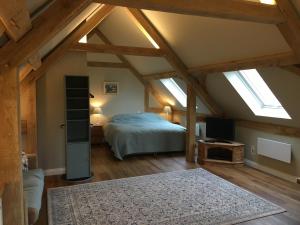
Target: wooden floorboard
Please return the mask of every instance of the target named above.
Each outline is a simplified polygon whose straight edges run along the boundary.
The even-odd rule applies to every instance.
[[[240,224],[247,225],[300,225],[300,185],[294,184],[264,173],[246,166],[235,167],[228,165],[222,165],[212,164],[201,167],[231,182],[279,205],[286,209],[287,212],[245,222]],[[105,146],[94,146],[92,150],[92,166],[94,174],[93,179],[87,182],[91,182],[136,176],[187,169],[199,168],[199,164],[186,162],[185,157],[182,153],[178,153],[151,155],[133,156],[121,161],[115,158],[110,150]],[[45,189],[53,187],[72,185],[75,184],[63,180],[61,176],[50,176],[45,178]],[[44,191],[42,207],[37,225],[47,225],[47,212],[46,191]]]

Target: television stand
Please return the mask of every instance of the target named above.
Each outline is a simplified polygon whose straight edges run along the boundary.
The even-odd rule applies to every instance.
[[[198,143],[198,160],[197,160],[199,164],[204,164],[208,162],[215,163],[236,164],[243,164],[244,162],[244,144],[236,142],[231,141],[226,143],[222,141],[218,143],[218,140],[199,140]]]

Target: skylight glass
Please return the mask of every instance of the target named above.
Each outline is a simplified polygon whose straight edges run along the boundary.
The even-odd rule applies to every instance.
[[[235,89],[243,99],[256,116],[260,116],[273,117],[275,118],[292,119],[282,106],[281,104],[275,96],[262,78],[256,69],[248,69],[250,70],[245,70],[226,72],[224,74],[228,80]]]
[[[81,43],[87,43],[87,36],[86,35],[82,37],[78,42]]]
[[[187,95],[185,93],[178,85],[175,81],[174,79],[170,78],[166,79],[160,79],[160,80],[162,83],[169,91],[178,101],[183,107],[187,107]]]

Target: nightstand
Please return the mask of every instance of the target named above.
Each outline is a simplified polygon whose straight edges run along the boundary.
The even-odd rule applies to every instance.
[[[98,145],[104,143],[104,137],[103,126],[101,125],[94,125],[92,126],[91,127],[91,144],[94,145]]]

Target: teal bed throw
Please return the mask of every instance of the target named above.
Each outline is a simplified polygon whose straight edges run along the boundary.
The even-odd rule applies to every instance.
[[[113,150],[115,157],[121,160],[127,155],[137,154],[152,153],[166,152],[185,151],[185,142],[186,128],[176,124],[174,124],[153,113],[136,113],[134,114],[122,114],[114,116],[109,121],[104,127],[104,132],[105,138]]]

